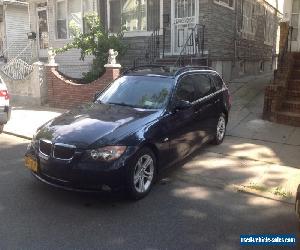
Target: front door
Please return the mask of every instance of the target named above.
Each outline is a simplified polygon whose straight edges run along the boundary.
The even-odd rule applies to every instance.
[[[48,24],[47,11],[46,7],[39,7],[41,8],[37,8],[37,42],[39,53],[39,58],[43,58],[47,57],[47,54],[49,45],[49,41]]]
[[[194,0],[172,0],[172,50],[173,54],[180,54],[181,51],[197,22],[198,16],[198,1]],[[189,46],[194,46],[194,43],[191,42]]]

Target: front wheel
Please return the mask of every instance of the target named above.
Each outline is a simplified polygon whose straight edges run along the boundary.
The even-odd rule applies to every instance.
[[[224,113],[220,114],[217,125],[216,126],[215,133],[214,137],[213,144],[218,145],[222,143],[225,137],[227,124],[226,119],[226,117]]]
[[[153,185],[156,174],[157,169],[156,168],[156,158],[154,154],[151,149],[146,148],[142,148],[137,154],[134,158],[131,165],[128,170],[127,177],[127,183],[128,187],[127,187],[130,198],[137,200],[142,198],[146,196],[150,191]]]

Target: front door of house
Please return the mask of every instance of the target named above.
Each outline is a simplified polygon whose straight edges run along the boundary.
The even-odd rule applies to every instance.
[[[198,2],[200,1],[194,0],[172,0],[172,50],[173,54],[180,54],[181,51],[190,35],[198,20]],[[195,46],[191,42],[188,46]]]
[[[37,9],[37,42],[39,53],[39,58],[43,58],[47,57],[47,55],[49,44],[48,22],[47,13],[47,8],[45,7],[40,7],[38,8]]]

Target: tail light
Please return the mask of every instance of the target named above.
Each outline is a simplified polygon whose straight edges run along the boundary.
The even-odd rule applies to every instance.
[[[0,97],[4,97],[5,100],[9,100],[9,95],[7,90],[0,90]]]

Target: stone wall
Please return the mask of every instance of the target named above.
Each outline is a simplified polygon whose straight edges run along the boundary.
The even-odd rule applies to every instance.
[[[40,62],[33,63],[33,70],[25,79],[19,80],[15,80],[11,78],[6,75],[1,71],[0,72],[2,78],[6,84],[11,98],[11,103],[14,105],[21,105],[19,106],[28,105],[44,105],[47,101],[47,85],[45,77],[45,73],[44,64]]]
[[[91,83],[85,84],[79,84],[72,81],[63,76],[58,70],[58,65],[46,65],[46,71],[48,87],[48,102],[49,106],[57,108],[69,109],[74,107],[80,104],[88,102],[93,100],[95,93],[102,90],[115,79],[119,76],[120,72],[120,68],[107,67],[105,72],[103,76]]]

